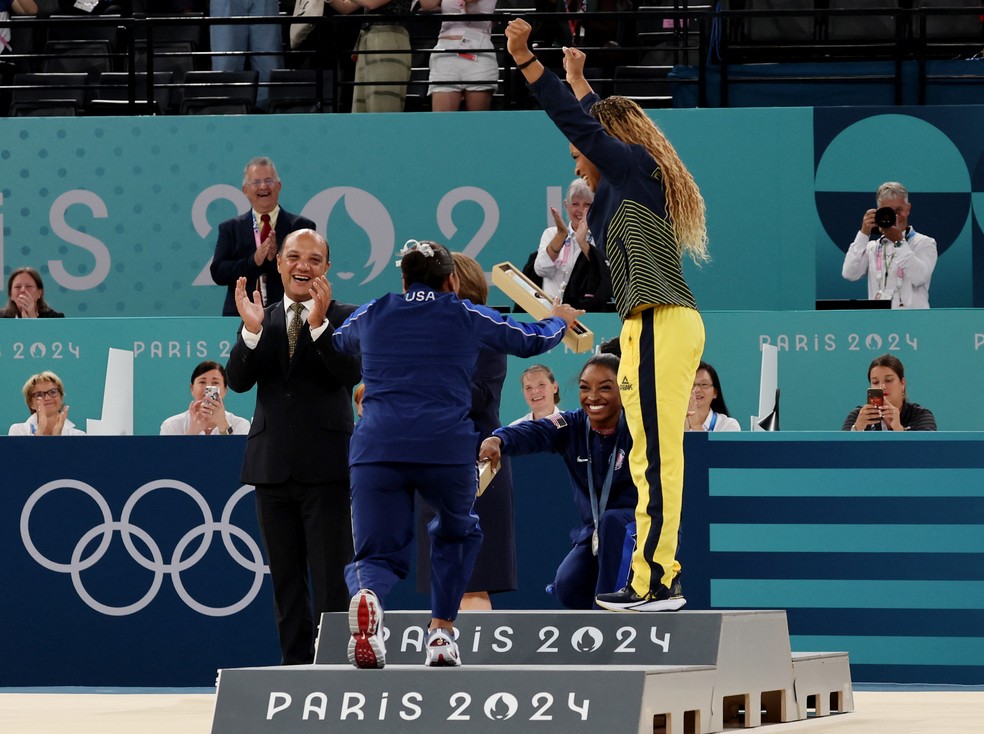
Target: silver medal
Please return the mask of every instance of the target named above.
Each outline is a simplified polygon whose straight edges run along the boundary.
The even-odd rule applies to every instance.
[[[599,538],[599,534],[597,528],[595,528],[592,533],[591,546],[593,555],[596,556],[598,555],[600,543]]]

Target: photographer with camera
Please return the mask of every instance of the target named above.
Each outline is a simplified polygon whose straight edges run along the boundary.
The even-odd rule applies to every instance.
[[[884,182],[876,192],[876,209],[869,209],[864,215],[860,230],[847,251],[841,275],[852,282],[868,275],[868,299],[891,300],[891,308],[929,308],[929,285],[938,257],[936,240],[915,231],[907,222],[911,208],[906,187],[897,182]]]

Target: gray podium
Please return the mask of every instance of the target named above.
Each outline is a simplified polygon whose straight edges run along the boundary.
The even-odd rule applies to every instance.
[[[429,612],[396,611],[385,614],[386,667],[382,670],[356,670],[347,663],[348,622],[346,612],[322,615],[315,665],[249,668],[220,670],[212,734],[278,734],[373,731],[438,734],[445,732],[536,732],[566,734],[581,724],[616,732],[699,734],[853,711],[853,694],[847,653],[791,653],[785,611],[683,611],[672,613],[555,612],[504,611],[462,613],[457,622],[463,666],[457,669],[424,667],[423,645]]]

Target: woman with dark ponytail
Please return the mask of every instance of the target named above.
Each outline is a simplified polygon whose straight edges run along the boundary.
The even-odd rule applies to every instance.
[[[430,241],[409,241],[400,253],[404,292],[390,294],[359,307],[332,336],[336,351],[361,355],[365,389],[362,420],[356,425],[349,451],[355,556],[345,573],[351,594],[349,660],[358,668],[381,668],[386,661],[382,637],[382,601],[394,584],[407,576],[413,547],[415,491],[437,513],[428,527],[431,543],[431,617],[426,645],[426,666],[456,666],[461,663],[452,628],[483,537],[473,506],[477,489],[476,452],[479,436],[469,415],[472,403],[471,382],[480,350],[486,349],[528,358],[559,345],[568,326],[584,312],[556,302],[549,317],[536,323],[520,323],[491,309],[457,298],[459,282],[452,256],[444,246]]]

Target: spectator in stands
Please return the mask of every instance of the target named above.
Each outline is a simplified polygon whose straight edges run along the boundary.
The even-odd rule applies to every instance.
[[[593,239],[588,229],[586,216],[595,196],[585,181],[577,177],[569,186],[564,203],[570,224],[565,224],[561,215],[555,207],[549,207],[556,226],[546,228],[542,234],[534,266],[535,273],[543,278],[543,289],[551,299],[563,296],[565,287],[576,260],[582,255],[590,258]]]
[[[7,433],[11,436],[52,436],[85,435],[67,418],[69,406],[64,405],[64,384],[56,374],[50,371],[44,371],[29,377],[22,390],[25,402],[31,414],[27,421],[11,425]]]
[[[49,17],[53,15],[71,15],[94,16],[98,15],[119,16],[130,16],[132,12],[132,0],[56,0],[54,9],[48,10],[50,3],[43,3],[38,14]]]
[[[360,31],[357,23],[336,21],[329,23],[298,23],[290,26],[289,42],[292,53],[287,56],[286,63],[293,69],[325,69],[325,105],[333,103],[329,93],[334,92],[338,103],[336,112],[351,111],[351,105],[355,63],[353,53]],[[322,16],[332,17],[340,14],[327,3],[319,0],[294,0],[294,17],[303,11],[305,16],[319,9]],[[308,20],[304,16],[297,20]]]
[[[420,0],[420,8],[426,11],[439,10],[448,19],[442,23],[437,43],[429,58],[430,69],[428,94],[431,98],[432,111],[460,111],[463,102],[467,111],[482,111],[490,109],[498,78],[498,63],[491,39],[492,20],[468,20],[460,16],[468,14],[493,14],[496,7],[496,0]]]
[[[273,21],[253,24],[229,25],[214,24],[210,26],[210,42],[212,55],[212,70],[217,71],[242,71],[248,66],[258,72],[260,84],[257,95],[257,108],[266,109],[269,92],[265,84],[269,82],[272,69],[283,68],[283,56],[282,27]],[[211,17],[251,16],[276,18],[279,14],[279,0],[210,0],[209,11]],[[249,55],[237,55],[246,51]],[[229,51],[234,55],[223,55]]]
[[[686,431],[741,431],[739,421],[730,416],[724,399],[719,377],[714,367],[701,360],[696,373],[687,416]]]
[[[283,210],[278,203],[282,186],[275,165],[269,157],[260,156],[249,161],[244,170],[242,189],[251,203],[251,211],[220,224],[217,241],[210,270],[214,282],[219,285],[226,285],[228,289],[222,312],[223,316],[238,316],[235,298],[236,284],[239,277],[246,277],[246,292],[260,291],[265,306],[283,299],[283,287],[276,260],[280,245],[290,232],[301,229],[315,229],[315,222]]]
[[[223,366],[213,361],[203,361],[193,369],[190,388],[193,399],[187,411],[164,420],[160,429],[160,435],[247,435],[250,428],[250,422],[244,418],[239,417],[225,409],[224,401],[227,391],[225,370]]]
[[[43,282],[40,275],[35,269],[28,267],[21,267],[13,271],[8,280],[8,303],[4,309],[0,310],[0,318],[63,318],[64,314],[51,308],[45,301]]]
[[[411,67],[411,50],[409,34],[405,27],[395,21],[390,23],[369,23],[361,32],[356,47],[355,85],[352,112],[401,112],[404,108]],[[326,4],[338,13],[347,14],[360,10],[376,15],[407,16],[411,13],[411,0],[327,0]]]
[[[603,263],[588,229],[587,213],[595,196],[587,183],[578,177],[569,186],[564,204],[568,214],[569,224],[565,224],[559,212],[552,206],[550,210],[555,222],[555,227],[549,227],[543,232],[533,265],[533,270],[542,280],[542,288],[551,298],[560,297],[563,302],[588,311],[604,311],[611,297],[611,282],[607,264]]]
[[[534,420],[559,414],[560,393],[558,384],[550,368],[542,364],[535,364],[526,368],[521,375],[521,382],[524,400],[531,409],[529,413],[514,421],[509,425],[513,425],[528,420]]]
[[[38,7],[35,0],[0,0],[0,21],[9,21],[11,12],[18,15],[28,15],[32,16],[38,14]],[[0,54],[13,52],[14,50],[11,45],[11,29],[9,25],[0,29]],[[19,49],[18,53],[30,53],[34,49]]]
[[[620,62],[627,63],[625,53],[619,50],[619,46],[631,46],[637,42],[635,35],[635,23],[629,16],[618,20],[607,19],[603,13],[610,12],[626,13],[639,10],[639,0],[535,0],[534,5],[537,13],[529,18],[532,23],[531,46],[545,52],[544,56],[556,54],[563,47],[592,48],[592,62],[601,78],[613,78],[615,66]],[[539,13],[570,13],[567,18],[539,19]],[[584,13],[590,14],[590,18],[585,19]],[[556,50],[547,50],[553,46]]]
[[[572,609],[592,609],[597,594],[613,592],[625,584],[635,527],[634,517],[637,495],[627,460],[631,445],[631,438],[623,412],[617,375],[619,359],[612,354],[597,354],[587,361],[579,376],[580,410],[561,412],[560,417],[521,422],[495,431],[482,445],[479,459],[488,459],[494,469],[501,457],[550,452],[561,454],[568,471],[580,520],[571,533],[573,547],[557,570],[552,589],[563,606]]]
[[[929,286],[938,257],[936,240],[916,232],[908,221],[911,208],[907,190],[901,183],[889,181],[882,184],[876,192],[876,208],[868,209],[863,216],[861,227],[846,254],[841,276],[854,282],[868,274],[868,299],[890,300],[893,308],[929,308]],[[888,217],[880,228],[876,220],[876,212]]]
[[[907,400],[907,387],[903,363],[892,354],[884,354],[874,359],[869,366],[868,373],[869,387],[882,389],[882,396],[881,404],[876,400],[857,407],[849,413],[842,426],[842,431],[936,431],[937,427],[934,415],[930,410]]]
[[[696,182],[669,140],[638,104],[620,95],[601,100],[584,76],[586,54],[575,48],[563,48],[567,86],[538,60],[529,47],[530,24],[519,18],[510,21],[505,30],[508,51],[543,109],[568,139],[577,176],[584,178],[597,195],[587,218],[600,252],[610,261],[614,294],[623,325],[620,337],[622,356],[618,382],[633,443],[629,461],[639,497],[637,510],[638,536],[629,583],[617,592],[598,595],[599,606],[618,611],[674,611],[685,604],[679,576],[678,543],[683,486],[683,436],[690,391],[704,344],[704,325],[683,273],[683,254],[698,263],[708,260],[705,203]]]

